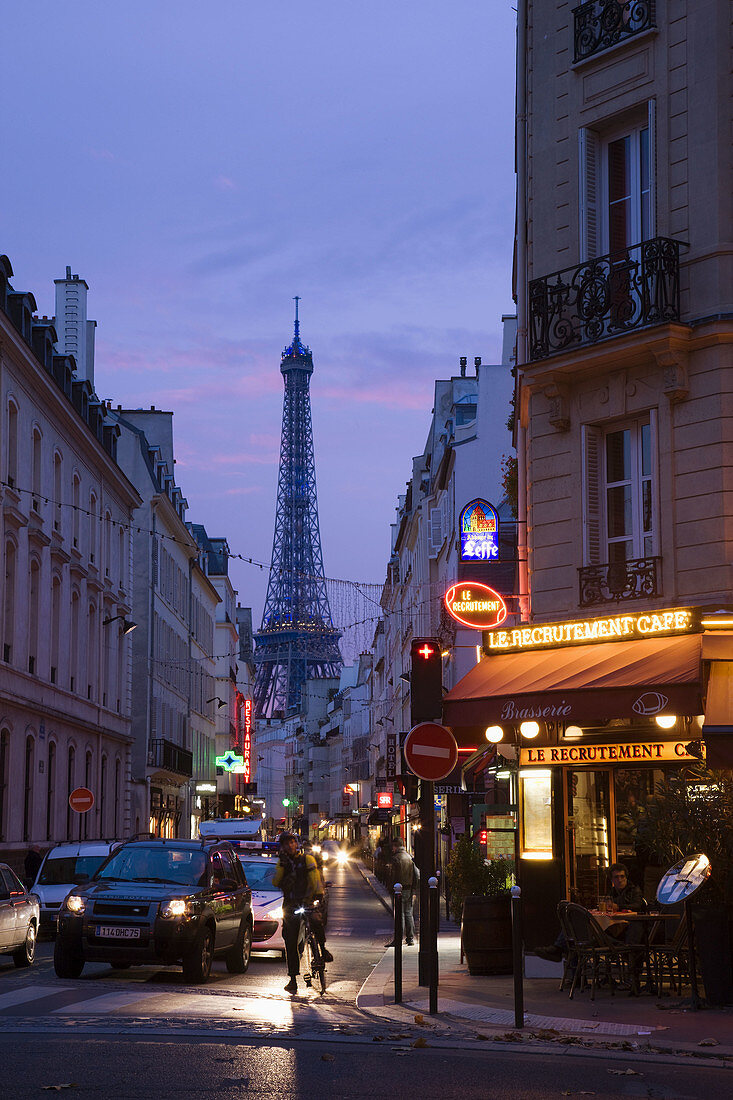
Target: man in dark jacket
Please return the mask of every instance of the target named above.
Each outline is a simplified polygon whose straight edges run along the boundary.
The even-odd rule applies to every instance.
[[[412,858],[406,850],[401,839],[397,838],[393,841],[392,870],[392,882],[402,884],[402,899],[403,929],[406,943],[409,947],[414,943],[415,933],[415,927],[413,911],[415,895],[418,891],[420,878],[419,871]],[[385,946],[395,946],[394,939]]]
[[[285,988],[288,993],[297,993],[297,977],[300,971],[300,958],[298,943],[302,919],[295,911],[303,906],[310,906],[324,895],[323,882],[314,856],[300,850],[297,836],[293,833],[283,833],[280,837],[280,856],[273,878],[273,886],[283,891],[283,937],[285,944],[289,981]],[[325,928],[315,911],[310,917],[311,927],[326,962],[333,962],[333,957],[325,945]]]

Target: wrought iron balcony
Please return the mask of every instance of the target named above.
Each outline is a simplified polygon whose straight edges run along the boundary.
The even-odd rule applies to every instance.
[[[610,602],[617,603],[641,599],[647,599],[661,595],[661,557],[649,557],[586,567],[579,569],[579,606],[587,607]]]
[[[529,360],[534,361],[574,348],[612,338],[630,331],[678,320],[680,315],[679,272],[680,241],[664,238],[654,238],[620,251],[589,260],[582,264],[531,281],[529,287]]]
[[[590,0],[574,9],[574,61],[578,62],[651,28],[656,27],[655,10],[655,0]]]
[[[190,778],[193,774],[193,756],[191,752],[166,739],[151,739],[148,754],[148,766],[184,778]]]

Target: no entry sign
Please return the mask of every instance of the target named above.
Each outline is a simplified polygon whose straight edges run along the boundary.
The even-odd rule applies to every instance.
[[[69,805],[71,809],[78,813],[85,813],[93,807],[95,799],[92,791],[84,787],[80,787],[73,790],[69,796]]]
[[[448,776],[457,764],[458,756],[457,744],[450,730],[436,723],[426,722],[417,725],[410,731],[405,740],[403,751],[406,764],[415,775],[426,781],[437,781]]]

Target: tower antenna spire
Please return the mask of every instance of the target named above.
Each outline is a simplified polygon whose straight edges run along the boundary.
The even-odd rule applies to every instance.
[[[298,308],[298,304],[300,300],[300,296],[294,296],[295,306],[295,312],[294,335],[296,340],[300,339],[299,338],[299,325]]]

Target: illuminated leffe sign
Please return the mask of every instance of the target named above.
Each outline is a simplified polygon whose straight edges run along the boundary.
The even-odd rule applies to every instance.
[[[686,762],[698,759],[688,752],[684,742],[663,742],[617,743],[610,744],[541,746],[520,749],[520,767],[535,766],[546,767],[552,765],[571,765],[576,766],[620,763],[624,764]]]
[[[624,613],[615,616],[517,627],[511,630],[495,631],[484,639],[484,645],[490,652],[513,652],[601,642],[629,640],[692,632],[700,629],[698,614],[691,608],[678,608],[633,614]]]
[[[495,561],[499,559],[499,521],[495,508],[487,501],[479,498],[472,501],[461,511],[459,519],[459,548],[460,560],[465,562],[488,561]]]
[[[451,586],[445,596],[444,600],[447,611],[456,621],[472,629],[491,630],[502,623],[507,618],[507,606],[502,596],[487,585],[479,583],[459,582]]]
[[[243,709],[243,719],[244,723],[243,762],[244,766],[243,770],[244,782],[250,783],[251,777],[252,747],[252,710],[253,704],[251,699],[245,697]]]

